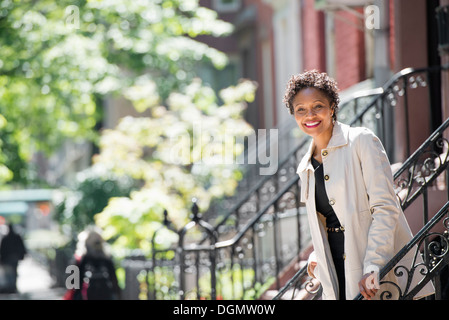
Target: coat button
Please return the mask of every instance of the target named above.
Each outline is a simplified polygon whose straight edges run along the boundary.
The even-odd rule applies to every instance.
[[[335,200],[334,199],[330,199],[329,202],[329,203],[331,206],[335,205]]]
[[[324,157],[328,155],[328,151],[324,150],[323,152],[322,150],[322,156],[324,156]]]
[[[324,178],[324,180],[328,181],[330,179],[329,175],[325,175]]]

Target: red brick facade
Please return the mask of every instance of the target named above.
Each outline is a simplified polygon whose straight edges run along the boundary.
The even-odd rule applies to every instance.
[[[298,57],[300,71],[292,67],[292,73],[315,69],[328,73],[336,79],[341,90],[346,89],[368,78],[373,78],[373,36],[369,30],[364,30],[363,7],[350,7],[334,9],[329,7],[317,9],[317,2],[313,0],[241,0],[241,6],[237,11],[219,13],[219,17],[234,24],[236,29],[232,35],[224,38],[199,37],[208,44],[234,57],[238,57],[240,76],[254,80],[259,84],[255,102],[247,109],[247,120],[256,128],[265,128],[281,125],[280,114],[280,94],[283,87],[278,83],[287,81],[276,77],[280,62],[287,65],[288,72],[291,66],[282,55],[283,50],[293,50],[285,43],[286,48],[275,47],[278,39],[283,33],[275,35],[276,25],[276,14],[285,12],[287,5],[294,3],[297,10],[298,30],[286,30],[293,33],[292,37],[297,37],[300,47]],[[387,57],[390,70],[394,73],[406,67],[425,67],[427,62],[425,1],[411,0],[406,3],[401,0],[386,0],[389,13],[388,22],[389,47]],[[201,0],[200,5],[214,9],[212,0]],[[442,0],[443,4],[448,0]]]
[[[304,47],[303,48],[303,61],[304,69],[307,70],[316,69],[325,72],[326,70],[326,52],[324,22],[324,12],[315,10],[314,4],[314,0],[305,0],[302,9],[302,26]]]
[[[339,84],[339,88],[343,90],[357,83],[366,79],[365,33],[359,28],[363,26],[363,20],[352,12],[341,10],[333,11],[333,16],[334,30],[333,28],[334,46],[330,42],[330,34],[326,35],[324,11],[315,9],[315,0],[304,0],[302,9],[303,55],[304,67],[306,70],[313,69],[317,69],[324,72],[330,72],[330,70],[335,70],[334,76]],[[326,66],[326,54],[334,56],[329,60],[334,62],[334,66]],[[363,8],[357,8],[358,14],[363,14]]]
[[[360,19],[352,13],[347,11],[338,11],[334,14],[339,16],[335,20],[335,68],[336,72],[335,77],[341,90],[345,89],[357,83],[366,79],[365,43],[365,39],[364,32],[356,27],[361,25]],[[357,10],[362,13],[362,10]]]

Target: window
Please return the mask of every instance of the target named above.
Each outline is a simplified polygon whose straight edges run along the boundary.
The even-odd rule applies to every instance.
[[[241,0],[213,0],[212,4],[214,10],[220,13],[234,12],[239,10],[241,6]]]

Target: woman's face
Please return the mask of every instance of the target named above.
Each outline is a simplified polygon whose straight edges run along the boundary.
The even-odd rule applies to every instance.
[[[329,100],[325,93],[324,93],[318,89],[312,88],[304,88],[295,95],[292,102],[295,120],[302,131],[308,135],[315,139],[322,137],[328,137],[329,139],[332,134],[333,125],[333,121],[332,117],[333,113]]]

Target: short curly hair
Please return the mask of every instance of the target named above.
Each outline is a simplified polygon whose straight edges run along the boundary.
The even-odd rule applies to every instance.
[[[337,117],[338,106],[340,101],[337,84],[335,80],[328,76],[327,73],[321,73],[314,69],[297,75],[293,75],[288,82],[283,101],[286,105],[290,112],[290,114],[294,114],[294,109],[292,104],[293,100],[297,93],[303,89],[308,88],[315,88],[321,90],[328,98],[331,106],[334,105],[333,119],[336,121]]]

